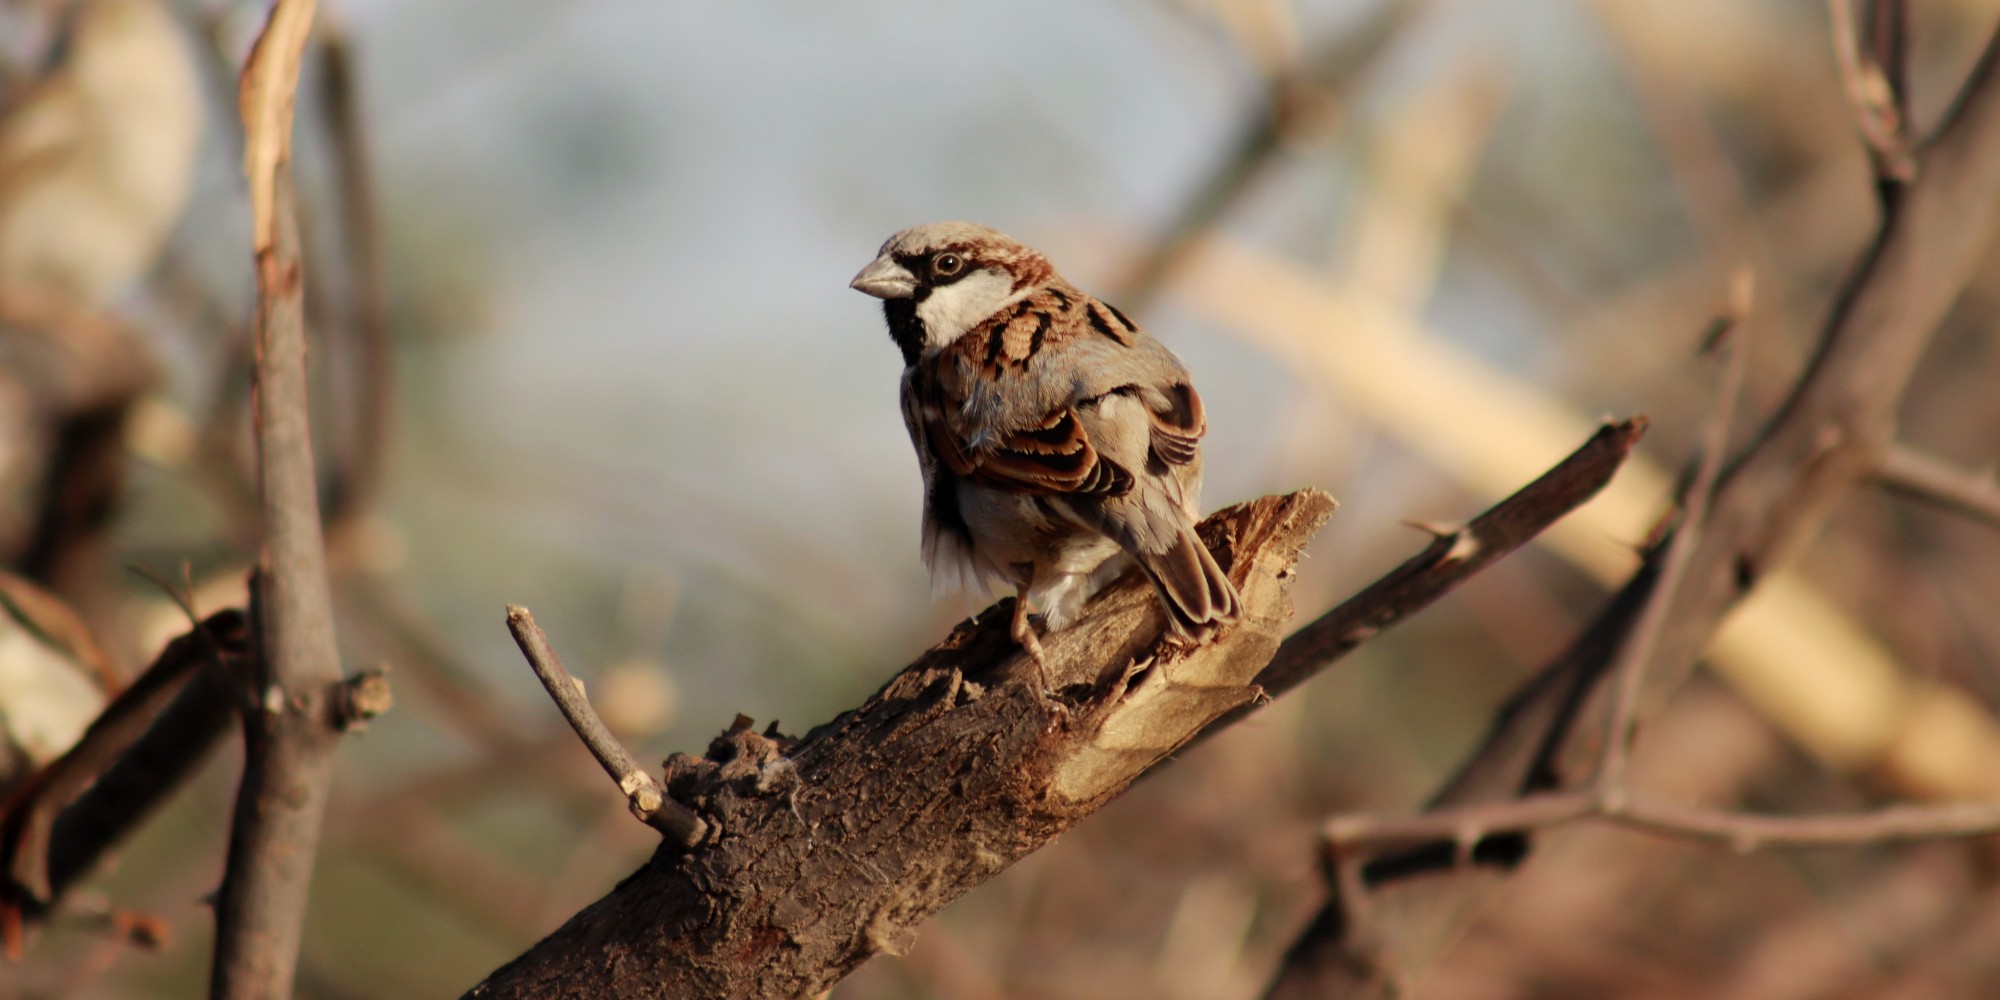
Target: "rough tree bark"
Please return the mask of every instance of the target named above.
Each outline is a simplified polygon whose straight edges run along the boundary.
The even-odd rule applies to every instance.
[[[718,738],[707,759],[670,759],[668,791],[703,815],[716,833],[688,854],[666,847],[617,889],[467,994],[472,997],[675,997],[790,998],[813,995],[874,954],[904,952],[923,918],[1064,831],[1226,710],[1259,696],[1251,680],[1270,658],[1292,613],[1289,590],[1298,553],[1334,509],[1330,497],[1311,490],[1226,510],[1205,523],[1203,533],[1244,594],[1245,622],[1207,646],[1188,647],[1161,636],[1165,623],[1158,599],[1145,581],[1130,577],[1102,598],[1086,621],[1043,640],[1050,695],[1039,692],[1033,664],[1011,644],[1004,612],[964,624],[870,699],[796,742],[739,726]]]
[[[618,888],[471,991],[467,997],[792,997],[813,995],[876,953],[903,951],[923,918],[1061,833],[1185,743],[1231,722],[1274,690],[1292,687],[1382,628],[1413,613],[1582,503],[1606,483],[1643,432],[1642,420],[1608,424],[1563,463],[1280,644],[1278,634],[1290,615],[1289,584],[1300,549],[1333,509],[1329,497],[1312,490],[1219,511],[1203,525],[1203,535],[1243,591],[1248,620],[1207,647],[1191,648],[1160,637],[1166,621],[1148,584],[1130,577],[1094,603],[1085,622],[1045,640],[1051,695],[1007,637],[1005,601],[977,622],[967,622],[867,701],[797,741],[750,731],[747,719],[715,741],[704,760],[677,756],[668,762],[668,792],[701,815],[715,833],[688,852],[667,846]]]

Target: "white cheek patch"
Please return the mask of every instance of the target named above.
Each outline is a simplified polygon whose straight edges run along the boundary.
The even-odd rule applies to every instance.
[[[926,333],[927,346],[942,349],[1001,309],[1025,296],[1027,291],[1014,292],[1012,276],[1003,271],[989,268],[980,270],[949,285],[933,289],[915,309]]]

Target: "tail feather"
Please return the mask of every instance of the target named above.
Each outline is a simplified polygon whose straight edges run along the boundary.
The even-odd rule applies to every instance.
[[[1183,527],[1172,544],[1162,552],[1137,554],[1139,562],[1160,593],[1176,630],[1191,638],[1204,639],[1221,626],[1235,622],[1241,615],[1241,602],[1238,592],[1207,548],[1191,528]]]

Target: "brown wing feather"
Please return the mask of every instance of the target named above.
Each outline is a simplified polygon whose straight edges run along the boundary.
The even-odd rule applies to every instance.
[[[1160,461],[1170,465],[1186,465],[1197,457],[1200,440],[1206,431],[1205,412],[1200,398],[1191,385],[1183,382],[1174,384],[1166,390],[1169,406],[1164,411],[1148,407],[1148,414],[1151,419],[1150,446],[1153,453]]]
[[[959,449],[968,467],[959,473],[984,485],[1031,494],[1085,494],[1111,496],[1127,494],[1133,487],[1132,474],[1097,453],[1072,408],[1064,408],[1049,415],[1040,426],[1003,436],[989,448],[969,453]]]
[[[1170,546],[1163,551],[1136,553],[1141,566],[1159,590],[1178,629],[1186,635],[1199,639],[1211,634],[1217,625],[1236,621],[1241,615],[1240,598],[1232,582],[1191,527],[1181,530]]]
[[[947,351],[919,371],[917,393],[925,439],[936,458],[954,474],[989,487],[1036,495],[1124,496],[1135,488],[1133,473],[1098,452],[1073,406],[1062,406],[1045,415],[1038,423],[1002,434],[975,433],[959,418],[970,378],[1015,378],[1039,352],[1084,335],[1082,315],[1096,301],[1065,286],[1051,286],[1017,302],[965,335]],[[1199,401],[1192,403],[1198,421]]]
[[[944,415],[955,409],[945,400],[942,387],[931,381],[918,389],[915,407],[927,446],[940,463],[956,475],[990,487],[1037,495],[1076,494],[1115,496],[1129,493],[1134,482],[1130,472],[1098,454],[1072,407],[1064,407],[1049,414],[1038,425],[1003,435],[983,447],[969,448],[958,429]]]

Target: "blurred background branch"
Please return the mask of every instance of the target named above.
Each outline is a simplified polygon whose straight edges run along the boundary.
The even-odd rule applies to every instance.
[[[1703,497],[1684,499],[1684,517],[1649,547],[1647,563],[1598,621],[1608,640],[1580,642],[1598,656],[1564,656],[1522,690],[1509,714],[1522,715],[1522,702],[1538,699],[1577,707],[1549,714],[1550,727],[1527,736],[1543,748],[1518,793],[1563,785],[1598,756],[1600,786],[1594,797],[1543,799],[1557,814],[1651,815],[1658,827],[1703,828],[1720,837],[1728,824],[1664,821],[1653,805],[1631,802],[1624,780],[1626,719],[1657,708],[1685,681],[1702,649],[1728,640],[1717,632],[1730,609],[1770,583],[1766,575],[1798,557],[1845,495],[1868,484],[1894,434],[1897,404],[1923,350],[1986,246],[2000,185],[2000,84],[1993,80],[2000,40],[1996,35],[1971,72],[1951,115],[1920,153],[1921,172],[1907,183],[1892,157],[1875,158],[1884,212],[1880,231],[1837,294],[1815,358],[1767,427],[1733,459],[1720,482],[1712,476],[1724,435],[1712,433],[1703,466],[1692,478],[1693,490],[1717,483],[1709,522],[1702,527]],[[1411,958],[1412,935],[1395,926],[1360,929],[1351,915],[1362,905],[1355,880],[1293,947],[1269,996],[1398,996],[1422,973],[1429,957]],[[1468,912],[1465,900],[1491,888],[1483,878],[1452,885],[1412,878],[1438,866],[1412,863],[1375,881],[1413,880],[1389,890],[1416,894],[1409,921],[1448,926]],[[1726,671],[1740,686],[1765,689],[1762,704],[1800,719],[1806,702],[1793,688],[1833,683],[1824,663],[1808,662],[1765,676]],[[1513,757],[1514,732],[1503,726],[1432,805],[1460,806],[1470,798],[1506,795],[1507,786],[1472,775],[1506,776],[1503,770],[1479,768],[1483,757]],[[1892,744],[1896,728],[1937,714],[1916,695],[1891,695],[1900,718],[1885,718],[1882,747],[1853,748],[1852,716],[1840,718],[1847,747],[1821,746],[1835,759],[1909,752]],[[1479,858],[1477,835],[1464,842],[1404,849],[1403,857]],[[1987,829],[1978,813],[1962,831],[1960,809],[1928,815],[1938,836]],[[1911,789],[1939,797],[1993,796],[1993,786],[1938,783]],[[1595,712],[1609,712],[1609,745],[1573,721]],[[1620,677],[1605,667],[1622,655],[1633,689],[1598,688],[1595,679]],[[1516,862],[1523,848],[1512,836],[1495,856]],[[1992,722],[1984,719],[1970,730],[1991,745]],[[1761,821],[1740,817],[1736,827],[1747,840]],[[1967,731],[1961,722],[1953,749],[1964,752]],[[1560,680],[1570,672],[1593,678],[1580,684]],[[1684,532],[1701,530],[1699,541],[1683,545]],[[1892,687],[1904,683],[1891,673],[1877,676]],[[1877,37],[1903,38],[1899,30],[1878,31]],[[1901,65],[1900,54],[1881,59],[1882,65]],[[1656,656],[1651,676],[1637,673]],[[1772,692],[1790,674],[1798,682]]]

